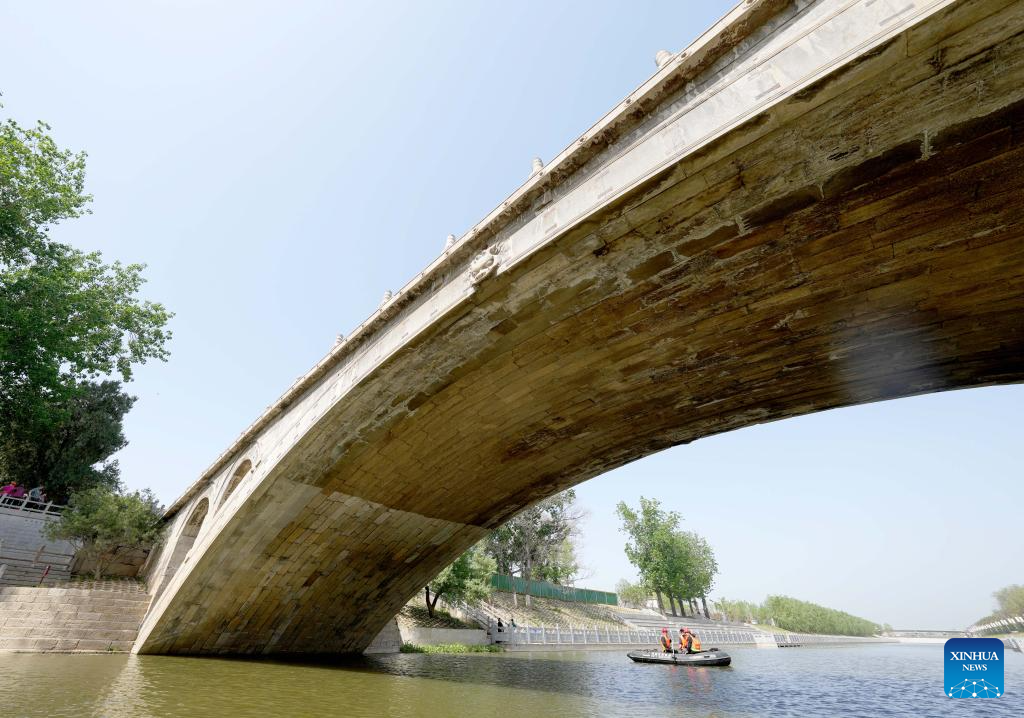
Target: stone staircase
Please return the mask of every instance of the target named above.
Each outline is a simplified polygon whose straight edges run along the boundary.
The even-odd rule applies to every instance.
[[[139,586],[127,590],[120,584],[116,589],[104,588],[42,587],[0,587],[0,651],[53,652],[97,652],[130,651],[152,597]]]
[[[41,585],[50,586],[67,581],[70,577],[70,565],[74,555],[48,550],[47,546],[41,545],[34,550],[4,546],[0,539],[0,587],[35,586]]]
[[[14,508],[10,499],[0,505],[0,587],[11,586],[49,586],[68,580],[76,549],[69,542],[46,539],[45,528],[48,523],[58,520],[59,515],[27,509],[24,500]]]

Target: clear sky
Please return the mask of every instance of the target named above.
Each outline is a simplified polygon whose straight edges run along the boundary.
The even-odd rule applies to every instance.
[[[528,177],[531,157],[551,158],[652,73],[656,50],[683,48],[729,8],[726,2],[643,3],[561,2],[111,2],[6,2],[0,11],[2,113],[25,123],[44,118],[62,145],[87,151],[94,214],[61,227],[55,236],[108,257],[148,263],[146,294],[176,312],[170,363],[144,366],[130,390],[140,398],[126,424],[130,446],[120,454],[124,480],[131,488],[151,487],[169,503],[269,404],[329,349],[337,332],[349,332],[375,309],[385,289],[397,289],[441,252],[447,233],[462,234]],[[711,438],[637,462],[580,487],[581,502],[589,511],[582,556],[593,574],[583,584],[610,589],[619,577],[632,577],[614,515],[615,502],[651,495],[685,514],[686,527],[709,536],[723,569],[715,595],[759,600],[769,593],[786,593],[903,627],[960,627],[989,611],[993,589],[1022,580],[1021,387],[960,392],[836,411]]]

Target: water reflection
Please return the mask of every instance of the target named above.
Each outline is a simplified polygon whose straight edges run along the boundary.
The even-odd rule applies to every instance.
[[[868,647],[733,651],[733,666],[726,668],[632,664],[621,652],[437,656],[417,654],[373,657],[338,663],[296,663],[145,656],[0,654],[0,716],[87,716],[147,718],[219,716],[475,716],[515,714],[532,716],[618,715],[635,717],[638,713],[735,718],[750,716],[877,716],[963,715],[965,705],[942,696],[942,646],[874,646]],[[1024,715],[1024,704],[1018,696],[1024,685],[1024,656],[1007,655],[1007,696],[984,703],[986,716]]]

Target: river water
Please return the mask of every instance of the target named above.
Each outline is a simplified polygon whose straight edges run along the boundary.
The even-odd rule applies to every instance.
[[[822,716],[1024,716],[1024,655],[1006,653],[1006,695],[997,699],[949,699],[942,693],[942,645],[877,645],[769,650],[732,649],[733,665],[727,668],[689,668],[631,663],[622,652],[440,655],[404,654],[370,657],[333,665],[153,656],[32,654],[0,654],[0,715],[4,717],[202,717],[395,716],[403,717],[494,716],[701,716],[720,718]]]

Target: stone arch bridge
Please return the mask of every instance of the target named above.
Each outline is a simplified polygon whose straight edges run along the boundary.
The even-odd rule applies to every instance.
[[[168,542],[149,570],[155,597],[134,649],[142,653],[258,654],[360,651],[435,571],[529,503],[658,450],[745,426],[842,406],[957,388],[1022,381],[1024,364],[1024,1],[987,0],[747,0],[681,53],[659,53],[656,73],[428,266],[285,393],[168,509]]]

